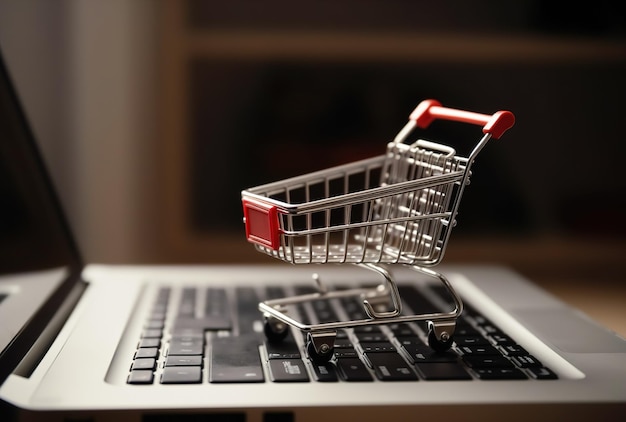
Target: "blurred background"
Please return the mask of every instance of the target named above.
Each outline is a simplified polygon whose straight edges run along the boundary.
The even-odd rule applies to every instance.
[[[600,280],[620,286],[626,274],[624,260],[626,203],[624,170],[626,117],[626,8],[622,2],[599,0],[589,4],[566,1],[512,0],[457,0],[441,2],[410,0],[319,0],[311,3],[282,0],[88,1],[0,0],[0,44],[54,177],[79,242],[89,262],[150,263],[268,262],[244,240],[240,196],[241,189],[382,153],[420,100],[433,97],[447,106],[490,114],[503,108],[514,112],[518,122],[503,138],[488,145],[475,163],[472,185],[466,191],[445,262],[494,262],[510,265],[535,279],[575,286]],[[461,151],[476,144],[481,134],[477,127],[441,122],[422,135],[427,139],[451,143]],[[625,293],[612,298],[622,304]]]

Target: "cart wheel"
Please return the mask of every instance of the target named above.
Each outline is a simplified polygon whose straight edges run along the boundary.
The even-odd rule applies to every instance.
[[[335,348],[331,347],[326,351],[322,353],[318,353],[315,349],[313,342],[309,339],[306,346],[307,352],[310,359],[315,363],[321,365],[325,364],[329,362],[333,356]]]
[[[449,350],[453,343],[453,339],[451,336],[444,340],[439,339],[431,327],[428,332],[428,343],[431,349],[438,353],[443,353]]]
[[[270,317],[265,319],[264,326],[264,333],[267,339],[271,343],[279,343],[283,341],[289,333],[288,325],[276,319]]]

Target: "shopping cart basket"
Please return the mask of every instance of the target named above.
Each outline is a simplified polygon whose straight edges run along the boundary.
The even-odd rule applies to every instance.
[[[317,289],[314,293],[264,301],[258,305],[265,318],[265,334],[269,341],[281,341],[287,334],[290,325],[307,334],[307,352],[312,360],[323,363],[332,358],[337,330],[368,325],[426,321],[428,328],[428,344],[437,352],[451,348],[456,322],[463,309],[462,301],[444,275],[431,269],[442,260],[464,189],[469,182],[471,166],[477,155],[492,137],[497,139],[515,123],[512,112],[501,111],[488,115],[442,107],[438,101],[425,100],[412,112],[408,122],[388,146],[385,154],[360,161],[256,187],[242,191],[242,199],[247,238],[259,251],[292,264],[354,264],[379,273],[382,277],[381,284],[373,288],[329,290],[314,273]],[[402,315],[402,301],[396,284],[387,264],[407,265],[419,272],[438,279],[450,293],[455,308],[448,312],[412,315]],[[410,134],[417,128],[426,129],[434,119],[457,121],[483,126],[483,135],[467,158],[458,156],[452,147],[424,140],[407,143]],[[362,303],[366,315],[363,319],[307,324],[289,315],[288,307],[293,304],[356,296]]]

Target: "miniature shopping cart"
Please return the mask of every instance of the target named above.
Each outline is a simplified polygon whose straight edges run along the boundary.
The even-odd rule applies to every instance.
[[[337,330],[368,325],[426,321],[428,328],[428,344],[437,352],[451,348],[456,321],[463,309],[462,301],[444,275],[431,269],[442,260],[451,233],[464,189],[469,182],[471,166],[477,155],[492,137],[497,139],[515,123],[512,112],[502,111],[488,115],[446,108],[434,100],[425,100],[413,111],[407,124],[389,144],[385,154],[356,162],[252,188],[241,192],[247,238],[259,251],[292,264],[354,264],[379,273],[382,277],[381,284],[373,288],[330,290],[314,275],[318,292],[260,302],[259,307],[265,318],[265,334],[269,341],[281,341],[287,334],[290,325],[307,334],[307,352],[313,361],[323,363],[332,358]],[[415,315],[402,315],[402,301],[388,264],[407,265],[421,273],[438,279],[449,291],[454,307],[453,311]],[[407,143],[410,134],[417,128],[426,129],[435,118],[482,125],[482,137],[467,158],[458,156],[452,147],[424,140]],[[286,308],[290,305],[355,296],[362,302],[366,317],[355,320],[307,324],[289,315]]]

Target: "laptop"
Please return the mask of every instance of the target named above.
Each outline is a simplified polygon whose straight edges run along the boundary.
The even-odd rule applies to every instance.
[[[626,411],[626,340],[592,321],[507,268],[495,266],[441,266],[440,270],[463,301],[464,309],[455,326],[454,341],[448,349],[435,352],[428,344],[428,328],[423,320],[333,329],[332,355],[326,359],[312,359],[308,334],[292,324],[276,339],[258,305],[283,297],[317,297],[327,291],[376,290],[381,284],[379,274],[353,265],[289,265],[276,259],[276,265],[125,266],[85,264],[82,259],[4,64],[0,64],[0,347],[0,411],[3,420],[106,420],[151,421],[188,420],[277,422],[284,421],[415,419],[419,417],[439,419],[562,420],[615,419]],[[450,308],[451,296],[443,284],[404,265],[390,266],[405,313],[427,315]],[[284,310],[296,320],[314,324],[363,318],[364,307],[357,297],[337,295],[331,299],[290,304]]]

